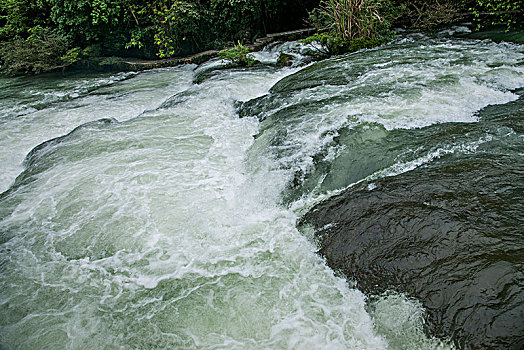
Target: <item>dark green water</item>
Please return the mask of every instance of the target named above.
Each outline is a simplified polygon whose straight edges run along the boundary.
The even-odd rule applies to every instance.
[[[478,235],[488,235],[470,249],[486,247],[487,257],[460,251],[456,265],[434,264],[430,253],[426,257],[432,267],[427,274],[439,285],[466,292],[471,308],[493,300],[450,283],[446,276],[474,276],[510,294],[496,306],[506,315],[522,307],[522,106],[518,89],[524,87],[524,48],[518,45],[412,35],[384,47],[324,61],[305,67],[218,71],[196,84],[194,66],[110,76],[21,78],[0,80],[1,163],[0,230],[0,345],[5,349],[72,348],[333,349],[436,349],[453,347],[450,338],[465,347],[475,341],[466,325],[469,316],[451,324],[436,319],[443,308],[427,302],[425,281],[413,278],[421,275],[389,268],[394,258],[407,257],[403,266],[417,265],[411,259],[431,245],[409,238],[429,232],[439,241],[451,242],[459,236],[473,242]],[[347,234],[347,229],[331,231],[340,223],[358,226],[369,249],[357,254],[363,261],[349,264],[347,248],[342,262],[334,262],[326,249],[330,234]],[[331,208],[341,198],[348,199],[350,206],[314,217],[321,207]],[[389,242],[413,242],[403,250],[393,244],[379,259],[373,254]],[[436,245],[432,251],[450,256],[448,245]],[[440,210],[412,212],[426,202]],[[282,47],[259,53],[270,61]],[[388,288],[397,292],[374,297]],[[377,241],[364,234],[377,231]],[[298,231],[297,221],[310,224]],[[391,231],[399,236],[379,235]]]

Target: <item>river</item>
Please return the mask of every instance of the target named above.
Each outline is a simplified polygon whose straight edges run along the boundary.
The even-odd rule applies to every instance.
[[[443,37],[429,38],[419,34],[405,36],[381,47],[303,66],[219,70],[194,84],[199,69],[192,65],[134,73],[0,78],[0,165],[0,268],[0,349],[193,349],[435,349],[454,348],[448,338],[430,336],[424,331],[425,311],[419,300],[394,292],[372,302],[338,271],[333,271],[319,253],[318,241],[309,229],[297,229],[297,222],[312,206],[361,182],[394,177],[440,160],[444,155],[481,153],[483,143],[511,137],[513,157],[522,165],[522,131],[507,125],[494,131],[468,135],[437,133],[430,127],[481,123],[478,112],[488,105],[503,105],[517,101],[524,85],[524,47],[519,45]],[[271,61],[278,52],[302,46],[282,45],[258,55]],[[523,227],[517,217],[512,225]],[[389,143],[388,135],[398,135]]]

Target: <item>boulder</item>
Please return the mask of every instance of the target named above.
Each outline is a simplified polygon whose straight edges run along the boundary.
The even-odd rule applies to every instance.
[[[356,281],[359,288],[369,295],[377,295],[390,289],[419,299],[427,312],[427,331],[443,339],[452,338],[459,347],[465,349],[524,349],[524,235],[522,230],[524,194],[524,163],[520,156],[476,154],[458,157],[452,161],[443,161],[396,176],[359,184],[319,204],[306,214],[301,223],[314,226],[321,252],[330,267],[343,273],[350,279]]]

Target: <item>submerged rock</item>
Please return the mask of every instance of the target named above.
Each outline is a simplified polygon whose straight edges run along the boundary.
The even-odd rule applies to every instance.
[[[451,338],[461,348],[521,348],[524,344],[524,238],[522,234],[524,185],[524,165],[522,154],[524,100],[517,97],[522,81],[520,69],[500,69],[500,63],[485,59],[498,46],[487,42],[483,52],[468,57],[444,40],[429,51],[400,42],[385,49],[339,57],[313,64],[278,81],[267,94],[237,106],[241,117],[256,117],[261,121],[255,149],[265,148],[280,169],[287,174],[288,187],[282,197],[283,203],[292,206],[341,190],[341,194],[317,205],[303,219],[302,223],[312,225],[319,241],[320,251],[330,266],[356,282],[361,290],[371,295],[379,295],[385,291],[395,290],[419,300],[427,312],[427,332],[443,339]],[[507,65],[518,67],[519,58],[515,56]],[[417,38],[407,38],[405,43],[415,45]]]
[[[304,222],[314,225],[320,245],[320,253],[325,256],[329,265],[357,282],[359,288],[366,293],[377,294],[393,289],[420,299],[427,312],[429,332],[444,338],[451,337],[462,349],[490,348],[522,349],[524,345],[524,237],[522,233],[524,190],[524,164],[520,156],[463,156],[452,162],[441,162],[400,175],[358,185],[314,207],[304,218]]]
[[[94,130],[98,130],[113,126],[119,123],[115,118],[102,118],[100,119],[91,121],[83,124],[75,128],[67,134],[48,140],[34,147],[26,156],[24,160],[25,170],[19,174],[14,183],[8,190],[0,194],[0,199],[24,184],[32,181],[35,175],[44,171],[52,167],[56,164],[57,159],[61,158],[74,157],[74,155],[64,153],[58,156],[56,151],[60,151],[61,147],[77,137],[81,137],[82,134],[89,133]]]
[[[77,134],[89,129],[94,129],[106,127],[112,125],[119,123],[116,119],[112,118],[102,118],[97,120],[96,120],[85,123],[75,128],[67,134],[62,136],[57,137],[46,141],[38,145],[31,150],[27,155],[24,161],[25,166],[29,168],[39,161],[42,157],[48,154],[50,150],[59,145],[69,140]]]

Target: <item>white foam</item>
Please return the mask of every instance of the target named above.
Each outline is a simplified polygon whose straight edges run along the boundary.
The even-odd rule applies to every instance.
[[[68,80],[64,90],[42,91],[33,93],[42,95],[43,102],[47,107],[40,110],[26,110],[23,115],[19,115],[15,118],[5,118],[2,127],[2,132],[0,136],[0,162],[2,166],[2,171],[0,175],[0,192],[5,191],[13,182],[16,177],[23,169],[23,159],[32,148],[45,141],[66,134],[76,127],[87,122],[103,118],[114,118],[118,120],[126,120],[137,116],[144,111],[158,107],[166,98],[187,87],[192,76],[191,67],[145,72],[129,80],[135,73],[124,73],[114,76],[97,78],[75,81]],[[77,92],[82,93],[81,97],[71,100],[67,97]],[[173,72],[180,72],[178,79],[172,80]],[[48,104],[48,99],[58,103]],[[86,94],[93,90],[97,91],[93,94]],[[111,85],[119,81],[119,85]]]
[[[238,119],[233,103],[264,95],[275,82],[297,69],[244,71],[223,71],[195,87],[191,84],[194,66],[141,74],[94,94],[28,115],[23,123],[13,122],[5,128],[0,143],[15,159],[40,142],[65,133],[85,121],[111,116],[123,122],[108,127],[79,133],[38,161],[43,170],[34,179],[2,199],[0,231],[7,241],[0,246],[0,305],[4,311],[3,346],[34,348],[96,348],[111,347],[162,348],[281,348],[383,349],[413,337],[424,342],[423,334],[411,331],[410,318],[418,319],[420,312],[415,303],[401,301],[377,306],[373,318],[365,311],[365,297],[332,272],[316,253],[317,246],[295,229],[297,202],[291,211],[277,204],[292,173],[288,167],[313,167],[311,156],[330,143],[342,126],[350,127],[365,121],[381,122],[388,128],[410,128],[442,122],[475,121],[474,111],[489,103],[501,103],[516,98],[506,89],[519,84],[519,72],[514,63],[522,56],[511,47],[482,44],[481,49],[447,42],[437,48],[453,56],[421,64],[411,62],[398,65],[399,72],[381,64],[359,77],[353,86],[320,87],[299,92],[283,103],[289,106],[298,101],[355,92],[352,100],[320,108],[316,116],[306,113],[286,125],[288,136],[281,147],[289,152],[279,159],[267,148],[268,138],[253,139],[260,126],[255,118]],[[476,144],[459,145],[435,149],[411,162],[400,163],[371,176],[368,180],[407,171],[449,153],[475,151]],[[511,84],[486,78],[496,61],[504,63],[513,78]],[[155,110],[167,97],[181,91],[187,92],[188,98],[171,107]],[[360,97],[357,89],[370,83],[372,93],[381,82],[392,90]],[[447,79],[445,75],[458,70],[460,76]],[[459,98],[460,106],[448,106]],[[459,64],[461,59],[475,64]],[[406,335],[391,338],[390,333]],[[327,156],[335,158],[337,149]]]
[[[282,76],[293,71],[284,70],[277,73],[225,72],[192,89],[190,98],[171,108],[154,111],[111,127],[77,135],[46,157],[53,157],[52,167],[40,173],[21,192],[13,193],[15,201],[2,203],[13,206],[13,214],[2,220],[1,227],[18,234],[1,248],[2,257],[9,255],[11,263],[2,271],[1,296],[11,296],[10,306],[29,315],[25,322],[13,321],[10,326],[18,334],[38,327],[45,331],[62,332],[51,341],[38,331],[20,341],[23,346],[68,347],[118,347],[289,348],[302,347],[343,349],[386,348],[385,340],[374,334],[372,320],[364,309],[365,299],[360,292],[348,288],[344,280],[334,276],[315,252],[316,247],[296,230],[294,213],[277,206],[284,173],[247,172],[245,158],[259,124],[254,118],[238,119],[233,108],[233,100],[246,100],[263,94]],[[51,321],[41,310],[59,307],[63,311]],[[262,154],[256,161],[265,170],[272,162]],[[21,254],[29,250],[33,257],[30,261]],[[53,300],[46,299],[44,290],[53,293]],[[18,275],[16,284],[5,283]],[[274,176],[275,183],[268,182],[266,176]],[[44,156],[39,162],[52,161]]]

